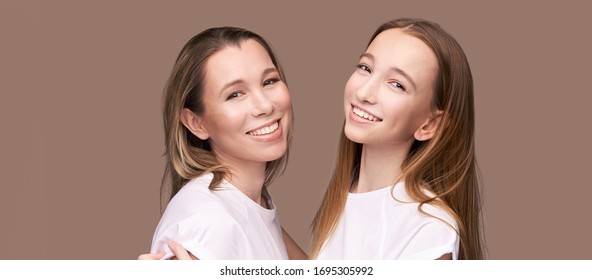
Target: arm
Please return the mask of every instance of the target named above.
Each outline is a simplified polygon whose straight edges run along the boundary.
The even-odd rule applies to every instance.
[[[308,256],[298,245],[282,227],[282,234],[284,242],[285,243],[288,254],[290,260],[304,260],[308,259]]]
[[[452,260],[452,255],[451,253],[447,253],[438,258],[435,260]]]

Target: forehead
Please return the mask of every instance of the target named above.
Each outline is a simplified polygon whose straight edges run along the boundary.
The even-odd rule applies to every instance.
[[[209,58],[206,64],[206,84],[214,85],[219,84],[223,84],[230,81],[237,80],[247,80],[261,74],[262,71],[270,67],[275,68],[272,61],[267,52],[258,42],[252,39],[248,39],[239,43],[239,45],[228,45],[224,47]]]
[[[378,67],[384,67],[389,68],[396,67],[401,69],[410,75],[417,82],[426,79],[435,78],[438,68],[437,58],[431,48],[426,45],[422,40],[407,33],[399,28],[386,30],[380,33],[372,42],[369,46],[366,52],[372,54],[375,58]]]

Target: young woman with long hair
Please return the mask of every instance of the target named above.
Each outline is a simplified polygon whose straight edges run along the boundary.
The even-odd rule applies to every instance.
[[[481,209],[478,171],[475,157],[473,83],[471,72],[466,56],[457,41],[437,24],[425,20],[402,18],[385,23],[376,30],[345,87],[344,102],[346,119],[341,137],[335,168],[321,205],[313,221],[313,241],[311,257],[321,259],[480,259],[484,257],[482,246],[480,213]]]

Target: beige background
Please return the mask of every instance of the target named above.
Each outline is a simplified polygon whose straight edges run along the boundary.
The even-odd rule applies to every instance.
[[[162,89],[178,52],[188,39],[207,27],[226,25],[240,26],[258,32],[272,43],[287,73],[296,119],[292,154],[286,174],[271,189],[285,227],[305,249],[309,247],[309,227],[331,172],[342,119],[342,89],[373,30],[382,22],[402,16],[422,17],[436,21],[457,38],[467,53],[475,78],[478,158],[484,178],[486,235],[490,259],[591,259],[592,251],[589,200],[592,193],[588,170],[591,154],[589,124],[591,45],[589,8],[577,1],[545,4],[534,1],[478,3],[449,1],[411,3],[391,1],[359,1],[355,4],[272,1],[247,1],[240,3],[225,1],[145,1],[3,1],[0,5],[0,187],[0,259],[132,259],[149,250],[152,234],[159,218],[159,185],[164,163],[160,101]]]

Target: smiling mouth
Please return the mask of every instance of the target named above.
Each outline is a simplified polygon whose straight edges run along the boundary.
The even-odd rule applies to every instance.
[[[383,120],[379,118],[359,108],[352,105],[352,112],[356,115],[367,120],[375,122],[380,122]]]
[[[279,120],[276,121],[269,125],[252,131],[247,132],[247,134],[254,136],[260,136],[270,134],[276,131],[279,127]]]

